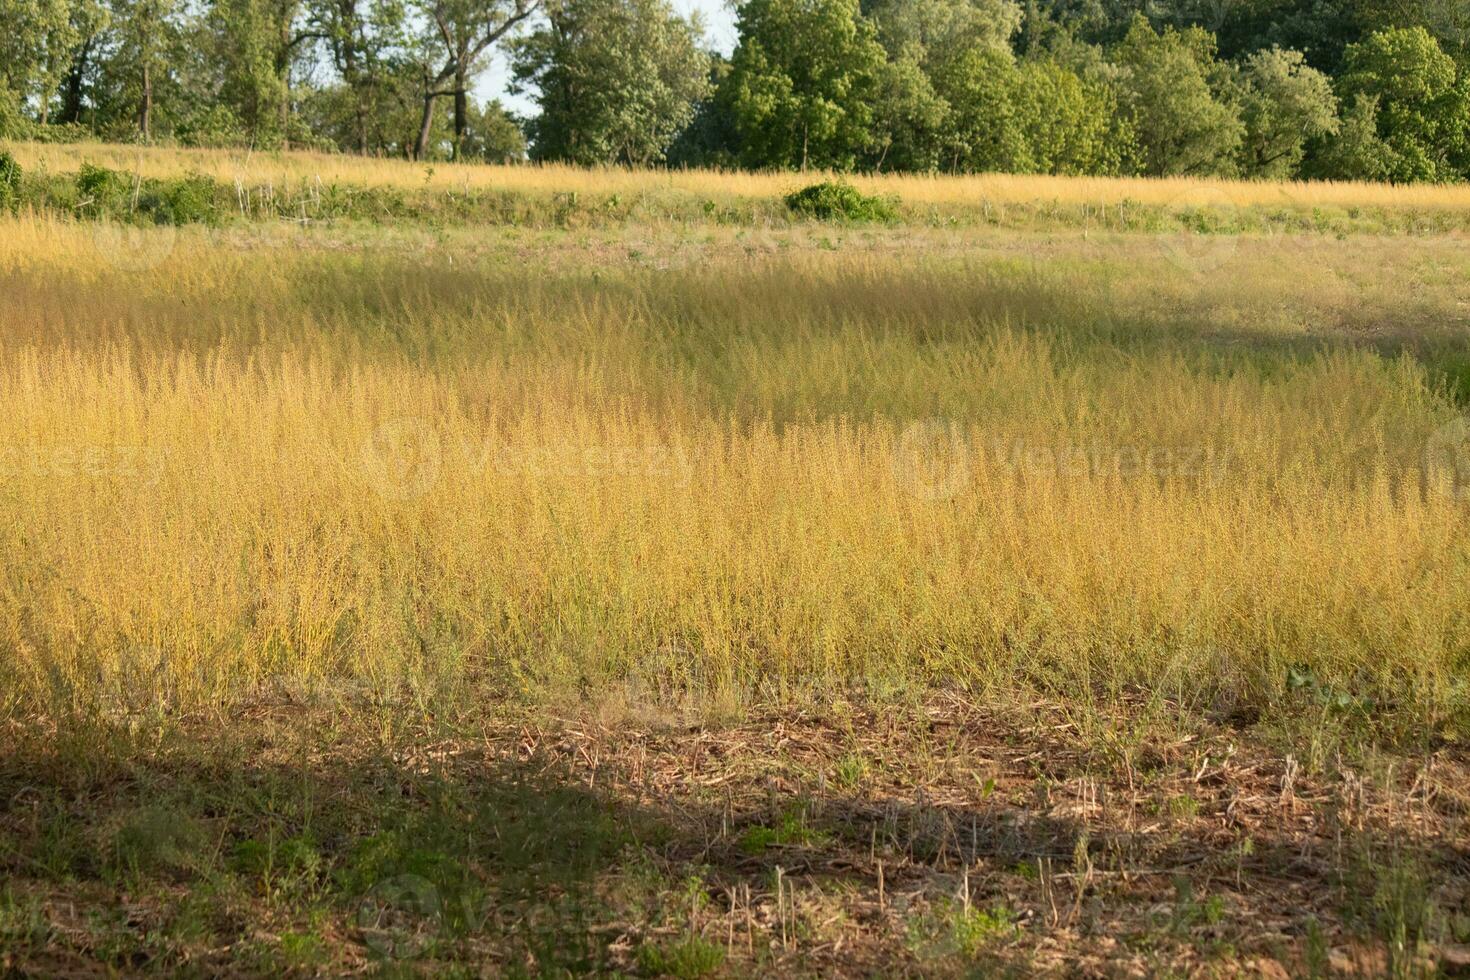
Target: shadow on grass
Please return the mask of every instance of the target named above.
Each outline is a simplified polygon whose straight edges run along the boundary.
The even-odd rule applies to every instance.
[[[1470,853],[1461,836],[1402,838],[1352,825],[1340,812],[1241,801],[1252,787],[1233,787],[1175,808],[1189,819],[1139,818],[1117,785],[1083,811],[955,781],[938,798],[861,786],[778,791],[750,776],[732,779],[721,802],[692,782],[648,779],[639,757],[584,759],[576,742],[518,738],[512,730],[470,739],[406,730],[374,742],[370,726],[278,717],[210,731],[17,733],[0,767],[0,962],[23,973],[144,972],[218,974],[487,971],[500,975],[597,974],[615,971],[696,976],[739,964],[741,971],[921,972],[990,955],[1010,968],[1035,969],[1044,951],[1021,937],[1059,936],[1064,959],[1087,952],[1064,945],[1080,936],[1110,936],[1162,967],[1184,958],[1262,950],[1304,969],[1328,951],[1313,922],[1338,942],[1353,934],[1390,951],[1456,935],[1438,911],[1470,882]]]
[[[602,968],[611,938],[598,930],[607,917],[598,891],[609,871],[666,833],[657,816],[615,802],[542,760],[478,758],[469,765],[427,751],[406,755],[339,746],[287,759],[254,739],[142,740],[98,733],[54,740],[25,738],[0,760],[0,879],[30,882],[37,900],[64,900],[81,911],[78,922],[52,924],[31,935],[15,926],[31,913],[14,890],[0,898],[0,945],[20,948],[20,965],[41,973],[81,968],[90,962],[127,970],[242,969],[247,972],[308,971],[357,959],[383,967],[412,962],[483,961],[503,970],[594,972]]]

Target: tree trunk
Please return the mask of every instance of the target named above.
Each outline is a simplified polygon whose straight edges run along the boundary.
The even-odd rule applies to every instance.
[[[140,131],[144,141],[148,143],[151,139],[152,83],[150,67],[145,63],[142,69],[141,94],[138,121]]]
[[[283,149],[290,150],[291,146],[289,130],[291,111],[289,82],[285,81],[283,89],[283,95],[280,107],[280,121],[282,144]]]
[[[89,37],[79,50],[68,72],[61,116],[59,121],[65,123],[77,123],[81,122],[82,106],[82,92],[86,71],[95,39]]]
[[[454,112],[454,135],[452,151],[452,159],[457,161],[460,157],[461,146],[467,127],[467,80],[462,70],[455,75]]]
[[[434,117],[436,94],[428,94],[423,97],[423,107],[419,131],[415,144],[413,159],[422,160],[427,156]]]

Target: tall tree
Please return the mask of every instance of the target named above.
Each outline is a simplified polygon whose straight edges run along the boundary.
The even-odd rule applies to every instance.
[[[1329,77],[1307,65],[1303,53],[1272,48],[1256,52],[1245,59],[1238,72],[1239,98],[1246,134],[1241,150],[1241,169],[1246,176],[1279,179],[1295,175],[1305,155],[1305,149],[1309,142],[1336,134],[1339,128],[1338,105]]]
[[[215,41],[215,57],[222,74],[220,94],[245,124],[253,140],[260,144],[280,143],[289,147],[291,136],[291,77],[301,58],[305,43],[318,35],[300,24],[301,0],[211,0],[208,19]]]
[[[71,7],[71,21],[75,36],[75,43],[69,64],[61,84],[59,122],[75,124],[81,121],[87,87],[97,69],[97,60],[103,46],[103,41],[110,19],[110,11],[96,0],[73,0]]]
[[[1381,30],[1347,49],[1339,85],[1344,98],[1376,100],[1378,134],[1391,152],[1387,176],[1396,181],[1446,181],[1465,176],[1470,158],[1470,77],[1459,78],[1456,65],[1425,28]]]
[[[468,93],[473,80],[483,69],[485,58],[492,47],[541,8],[541,0],[418,0],[420,10],[426,21],[427,34],[420,48],[420,66],[422,111],[413,153],[415,159],[424,159],[428,154],[437,100],[450,95],[454,100],[453,153],[457,153],[468,123]]]
[[[518,44],[513,67],[519,90],[534,87],[541,114],[530,122],[534,159],[565,160],[584,164],[611,163],[646,165],[663,160],[671,143],[694,119],[697,103],[709,93],[710,58],[700,47],[702,31],[698,23],[678,16],[667,0],[551,0],[544,25]]]
[[[406,24],[406,8],[403,0],[306,0],[310,30],[323,42],[333,67],[350,95],[355,147],[359,154],[368,154],[373,139],[374,118],[381,114],[381,106],[397,66],[396,53],[403,43]]]
[[[44,125],[49,122],[53,99],[81,39],[71,0],[0,0],[0,87],[19,107],[33,101],[37,120]]]
[[[955,63],[973,51],[1009,56],[1011,39],[1022,20],[1021,8],[1012,0],[869,0],[864,9],[876,26],[878,38],[889,56],[882,71],[875,106],[876,165],[918,170],[935,170],[945,158],[945,133],[956,107],[936,88],[935,79],[941,75],[955,82],[964,72],[955,70]]]
[[[886,58],[871,21],[861,15],[857,0],[744,0],[738,12],[739,41],[723,91],[732,110],[747,163],[757,166],[851,168],[874,143],[873,104]]]
[[[169,54],[174,45],[177,31],[175,20],[179,13],[178,0],[114,0],[114,48],[107,64],[107,76],[119,83],[121,100],[131,104],[131,117],[140,136],[146,141],[153,137],[156,106],[163,79],[169,69]]]
[[[1120,85],[1122,108],[1136,130],[1144,171],[1151,175],[1211,175],[1231,172],[1246,132],[1237,107],[1219,99],[1210,83],[1220,68],[1215,60],[1214,36],[1198,28],[1155,30],[1139,15],[1124,40],[1113,50],[1113,60],[1122,70]]]

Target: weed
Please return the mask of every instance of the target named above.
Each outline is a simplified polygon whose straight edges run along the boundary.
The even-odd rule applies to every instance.
[[[681,980],[696,980],[714,973],[724,964],[726,957],[725,948],[697,936],[690,936],[677,941],[663,944],[645,943],[638,950],[638,964],[646,974],[677,978]]]
[[[792,192],[784,198],[786,206],[793,212],[804,217],[827,221],[839,220],[853,223],[874,222],[891,222],[897,219],[897,213],[893,202],[874,196],[863,194],[851,185],[843,182],[827,181]]]
[[[788,811],[772,826],[758,825],[747,828],[739,840],[740,847],[747,853],[757,855],[774,847],[793,846],[813,846],[825,839],[825,832],[810,825],[802,811]]]

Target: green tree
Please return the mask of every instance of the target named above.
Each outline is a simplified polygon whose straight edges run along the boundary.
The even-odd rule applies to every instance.
[[[1010,52],[1010,39],[1021,22],[1021,10],[1013,0],[875,0],[865,8],[889,57],[881,72],[874,105],[874,167],[927,172],[943,166],[947,155],[953,164],[954,140],[947,138],[953,107],[937,88],[934,79],[948,64],[950,81],[959,77],[955,62],[974,48],[1002,54]]]
[[[413,143],[415,160],[428,156],[438,98],[454,98],[454,118],[451,156],[456,155],[468,123],[468,95],[472,83],[485,66],[485,60],[493,46],[533,15],[541,5],[541,0],[417,0],[418,11],[426,27],[417,47],[417,67],[420,83],[421,110],[419,131]]]
[[[1303,175],[1318,179],[1380,181],[1388,178],[1393,164],[1394,153],[1378,134],[1378,99],[1360,95],[1354,98],[1342,115],[1336,132],[1329,137],[1319,140],[1310,148],[1302,169]]]
[[[178,43],[177,20],[180,14],[178,0],[114,0],[112,50],[103,67],[103,75],[109,95],[104,104],[116,121],[122,123],[146,141],[154,138],[156,110],[162,92],[172,87],[170,64]]]
[[[481,103],[471,102],[467,127],[462,139],[461,154],[463,158],[501,164],[520,162],[527,157],[527,141],[521,125],[497,99]]]
[[[1022,8],[1013,0],[874,0],[865,7],[865,13],[876,23],[879,39],[892,58],[896,59],[905,52],[915,53],[927,68],[976,46],[1010,50],[1011,40],[1022,24]]]
[[[672,142],[694,120],[697,105],[710,91],[710,59],[700,47],[701,25],[677,15],[667,0],[556,0],[548,8],[544,25],[517,44],[513,68],[519,89],[534,88],[540,113],[529,125],[534,159],[563,160],[584,164],[615,163],[646,165],[663,161]]]
[[[103,51],[112,11],[96,0],[74,0],[71,4],[71,21],[75,39],[69,63],[60,82],[60,102],[57,122],[75,124],[81,122],[85,99],[97,75],[99,58]]]
[[[943,151],[947,168],[954,172],[1004,171],[1028,170],[1030,158],[1021,110],[1017,103],[1020,75],[1010,50],[987,46],[975,46],[945,60],[935,72],[935,87],[950,107],[943,134]]]
[[[1339,127],[1337,100],[1328,77],[1307,65],[1302,52],[1273,48],[1254,53],[1245,59],[1237,76],[1242,119],[1246,130],[1240,153],[1241,170],[1247,176],[1278,179],[1295,175],[1304,157],[1307,143],[1335,134]]]
[[[1245,126],[1236,107],[1217,98],[1211,82],[1218,72],[1213,36],[1198,28],[1154,30],[1142,16],[1136,17],[1126,37],[1113,51],[1114,63],[1123,70],[1120,77],[1120,106],[1136,132],[1142,168],[1150,175],[1205,175],[1229,173],[1245,137]]]
[[[220,75],[218,97],[243,124],[251,141],[261,146],[290,145],[292,134],[291,78],[299,66],[306,44],[314,35],[300,23],[301,0],[211,0],[206,20],[213,40],[210,56]]]
[[[350,138],[336,140],[340,146],[354,146],[359,153],[365,154],[382,145],[381,120],[394,83],[394,74],[402,70],[400,54],[405,38],[407,13],[404,0],[307,0],[310,30],[322,44],[344,89],[346,114],[350,120]]]
[[[0,92],[16,114],[28,104],[34,105],[36,118],[43,125],[49,121],[52,101],[81,40],[74,4],[67,0],[0,0],[0,23],[5,27],[0,32]]]
[[[943,161],[946,133],[951,111],[949,103],[936,89],[923,65],[922,54],[915,46],[911,46],[896,58],[884,63],[874,104],[875,169],[926,172],[938,169]]]
[[[1347,49],[1339,88],[1345,100],[1375,99],[1377,133],[1390,152],[1386,176],[1393,181],[1442,181],[1464,176],[1467,163],[1467,128],[1470,124],[1470,87],[1465,79],[1458,78],[1455,61],[1442,51],[1435,39],[1422,27],[1379,31]]]
[[[1086,80],[1064,66],[1048,60],[1022,62],[1014,96],[1026,151],[1022,169],[1028,172],[1074,175],[1119,173],[1129,149],[1125,134],[1114,124],[1117,111],[1116,95],[1110,87]]]
[[[668,150],[667,161],[670,166],[732,169],[739,165],[739,139],[730,105],[721,96],[721,90],[730,70],[729,60],[712,51],[709,55],[710,67],[705,96],[696,103],[693,121],[682,130]]]
[[[852,168],[875,143],[873,106],[886,57],[871,22],[861,15],[857,0],[745,0],[738,12],[739,41],[723,91],[741,139],[745,163],[755,166]]]

